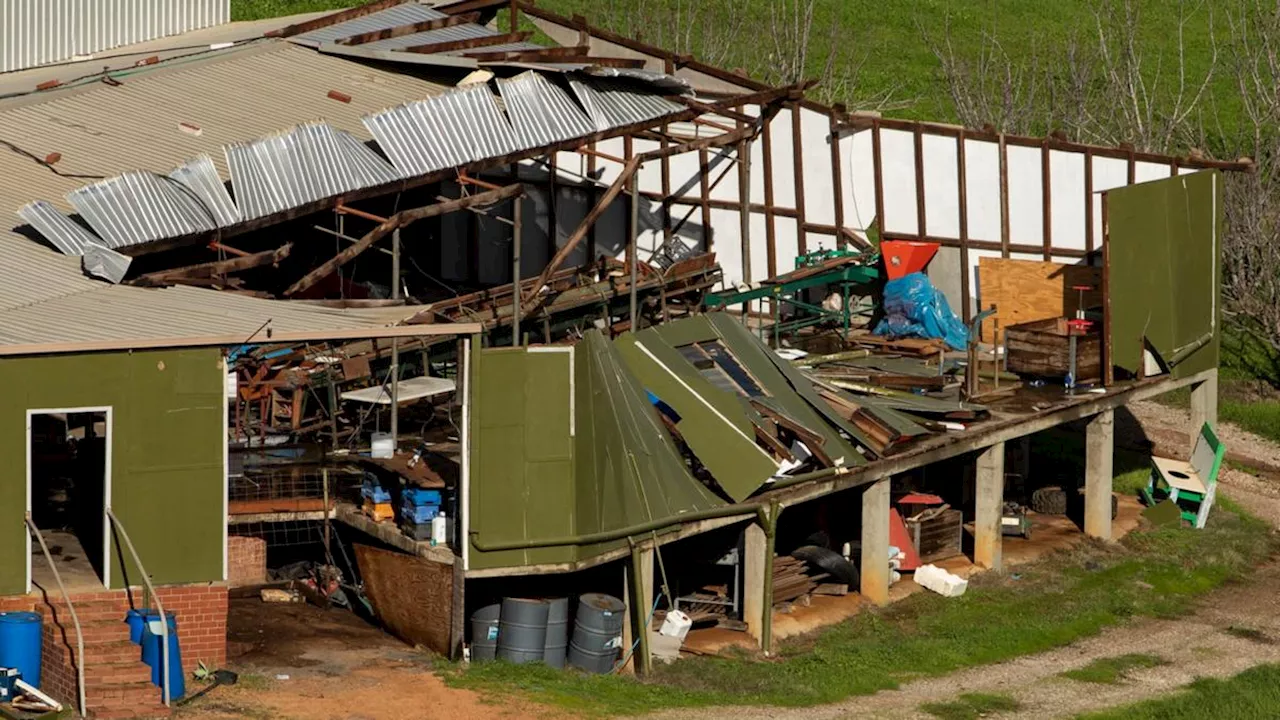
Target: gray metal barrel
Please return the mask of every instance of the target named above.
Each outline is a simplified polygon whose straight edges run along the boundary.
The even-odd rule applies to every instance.
[[[571,665],[595,673],[604,674],[612,670],[619,656],[625,612],[625,605],[620,599],[604,594],[590,593],[580,596],[572,639],[569,646],[568,660]]]
[[[472,662],[482,662],[494,660],[498,643],[501,604],[493,604],[482,608],[473,613],[471,617],[471,625],[472,637],[470,658]]]
[[[518,664],[542,661],[546,642],[547,628],[550,604],[543,600],[518,598],[504,598],[501,604],[500,629],[498,638],[497,655],[499,659]]]
[[[548,600],[549,610],[543,660],[545,664],[555,668],[562,669],[565,664],[568,641],[568,598],[555,598]]]

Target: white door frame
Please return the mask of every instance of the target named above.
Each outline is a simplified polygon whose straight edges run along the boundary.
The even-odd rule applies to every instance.
[[[32,442],[33,416],[41,415],[87,413],[103,413],[105,417],[106,434],[104,456],[103,535],[103,586],[110,589],[111,555],[110,530],[112,525],[105,511],[111,507],[112,473],[112,448],[114,441],[112,406],[88,406],[67,408],[40,408],[26,410],[25,440],[25,460],[26,513],[32,513]],[[24,521],[24,533],[26,540],[26,592],[30,593],[32,589],[32,543],[31,534]]]

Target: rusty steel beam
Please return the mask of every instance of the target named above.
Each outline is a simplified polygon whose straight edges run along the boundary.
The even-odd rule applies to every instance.
[[[366,219],[374,222],[381,223],[386,223],[388,219],[377,215],[353,208],[344,204],[340,203],[335,207],[335,211],[340,214],[347,214]]]
[[[422,44],[403,48],[401,51],[424,54],[433,54],[459,51],[527,41],[534,34],[530,31],[512,33]]]
[[[381,238],[397,230],[420,220],[456,211],[494,204],[523,194],[522,185],[511,185],[500,189],[410,210],[400,212],[385,220],[355,243],[310,272],[283,292],[285,296],[292,296],[307,289],[365,251]]]
[[[480,18],[480,13],[469,13],[444,18],[428,20],[344,37],[334,40],[335,44],[348,46],[364,44],[409,35],[452,27],[459,25],[477,23]]]

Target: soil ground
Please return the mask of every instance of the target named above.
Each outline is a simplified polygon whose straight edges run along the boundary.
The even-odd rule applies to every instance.
[[[240,673],[240,682],[233,686],[218,687],[183,710],[180,717],[204,720],[280,719],[315,720],[477,720],[497,717],[508,720],[553,720],[564,715],[558,711],[509,697],[487,698],[475,692],[447,687],[442,679],[432,671],[428,655],[402,643],[344,609],[323,610],[308,604],[265,603],[256,597],[232,599],[228,633],[229,666]]]

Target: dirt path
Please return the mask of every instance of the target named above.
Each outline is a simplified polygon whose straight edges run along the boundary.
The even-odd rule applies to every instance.
[[[1224,587],[1205,598],[1191,616],[1175,620],[1145,620],[1107,631],[1099,635],[1053,651],[905,684],[899,689],[850,699],[842,703],[803,709],[741,707],[665,713],[655,716],[664,720],[730,718],[734,720],[837,720],[871,718],[911,719],[932,717],[919,709],[923,703],[953,701],[962,693],[991,693],[1011,696],[1023,705],[1015,714],[1019,718],[1063,718],[1159,696],[1201,677],[1229,677],[1261,663],[1280,662],[1280,560],[1260,568],[1247,583]],[[1280,528],[1280,478],[1253,475],[1226,467],[1220,478],[1223,493],[1272,525]],[[1060,674],[1099,660],[1132,653],[1155,655],[1168,662],[1158,667],[1132,671],[1116,686],[1064,679]],[[1228,444],[1280,466],[1280,445],[1224,424],[1220,434]],[[1144,424],[1160,430],[1185,429],[1187,413],[1144,402],[1133,410]]]

